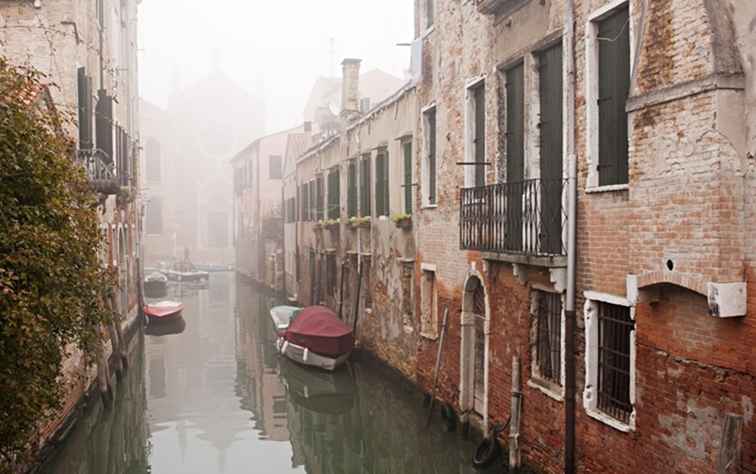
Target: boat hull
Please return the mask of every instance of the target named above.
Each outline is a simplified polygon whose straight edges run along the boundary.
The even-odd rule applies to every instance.
[[[144,284],[145,295],[150,298],[158,298],[163,297],[167,295],[167,281],[161,280],[147,280]]]
[[[169,270],[165,272],[166,275],[169,281],[182,282],[198,282],[205,281],[209,280],[209,272],[182,272]]]
[[[335,357],[327,356],[315,353],[304,347],[288,341],[283,338],[278,338],[276,345],[279,353],[285,356],[291,360],[300,364],[308,366],[315,367],[328,371],[334,371],[345,363],[351,355],[351,351]]]
[[[175,321],[181,318],[184,307],[182,303],[168,302],[164,302],[152,305],[145,305],[144,312],[150,323],[159,323]]]

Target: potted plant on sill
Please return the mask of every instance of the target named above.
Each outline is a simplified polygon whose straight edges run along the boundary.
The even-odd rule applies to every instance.
[[[329,230],[334,231],[338,230],[340,228],[341,220],[339,219],[329,219],[324,222],[325,229],[326,228]]]
[[[354,217],[350,218],[350,224],[351,224],[353,228],[366,228],[370,227],[371,221],[371,220],[370,216],[366,216],[364,217]]]
[[[392,221],[393,221],[397,228],[404,230],[408,230],[412,228],[412,218],[410,214],[402,213],[396,213],[391,216]]]

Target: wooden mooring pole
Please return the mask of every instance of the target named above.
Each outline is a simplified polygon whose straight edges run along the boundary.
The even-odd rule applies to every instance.
[[[429,426],[431,422],[435,397],[442,358],[442,354],[448,322],[448,316],[449,310],[447,305],[445,308],[440,338],[437,350],[437,356],[434,371],[432,390],[431,393],[429,411],[426,426]]]

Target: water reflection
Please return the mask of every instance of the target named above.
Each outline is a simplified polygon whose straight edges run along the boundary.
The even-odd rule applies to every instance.
[[[337,373],[314,371],[277,356],[274,345],[274,333],[267,309],[277,302],[229,274],[215,273],[207,289],[172,287],[168,298],[184,301],[183,323],[163,328],[151,327],[127,380],[128,389],[112,411],[101,410],[79,424],[49,472],[60,473],[248,473],[400,473],[473,473],[469,460],[474,446],[434,425],[426,429],[421,397],[413,387],[384,368],[367,360],[355,360]],[[146,448],[149,431],[149,454]]]

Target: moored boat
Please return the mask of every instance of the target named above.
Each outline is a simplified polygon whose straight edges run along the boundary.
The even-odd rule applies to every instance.
[[[276,306],[271,308],[269,312],[273,325],[274,332],[276,337],[283,337],[290,324],[291,321],[302,308],[293,306]]]
[[[145,316],[149,319],[150,323],[172,321],[181,318],[181,313],[184,307],[183,303],[172,301],[162,301],[157,303],[145,305],[144,310]]]
[[[333,311],[328,308],[320,306],[312,306],[303,309],[294,316],[285,332],[277,341],[277,349],[282,354],[298,363],[331,371],[342,365],[350,356],[354,346],[353,330],[339,319]]]
[[[145,295],[150,298],[158,298],[166,296],[167,292],[167,286],[168,278],[163,274],[157,271],[149,274],[145,279],[144,284]]]

